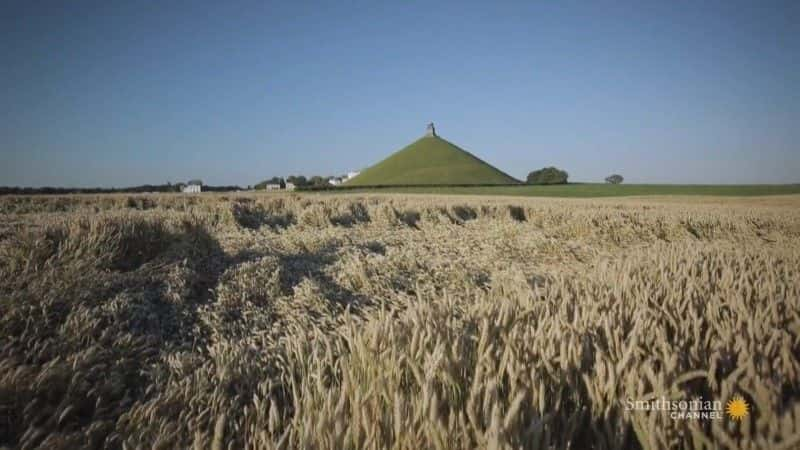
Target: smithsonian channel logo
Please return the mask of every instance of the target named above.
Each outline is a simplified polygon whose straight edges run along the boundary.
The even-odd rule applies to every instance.
[[[715,400],[704,400],[700,398],[689,400],[671,400],[664,397],[645,400],[625,400],[625,411],[662,411],[669,414],[670,418],[674,420],[720,420],[726,417],[732,420],[740,421],[749,415],[749,403],[740,395],[736,395],[730,398],[723,409],[723,401]]]

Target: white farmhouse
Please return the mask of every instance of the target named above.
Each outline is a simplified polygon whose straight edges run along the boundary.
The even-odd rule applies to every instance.
[[[329,184],[335,186],[340,185],[342,182],[343,181],[339,178],[335,178],[335,177],[328,180]]]
[[[181,189],[183,193],[202,193],[202,181],[198,180],[191,180]]]
[[[285,185],[285,190],[290,191],[296,190],[295,189],[295,184],[290,182],[286,182]]]
[[[266,184],[265,189],[268,190],[277,190],[281,189],[281,185],[279,184]]]

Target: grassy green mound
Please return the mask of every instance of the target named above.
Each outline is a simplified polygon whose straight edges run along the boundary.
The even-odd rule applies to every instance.
[[[425,136],[366,170],[345,184],[348,186],[425,185],[490,185],[515,184],[519,181],[453,144],[437,136],[429,137]]]

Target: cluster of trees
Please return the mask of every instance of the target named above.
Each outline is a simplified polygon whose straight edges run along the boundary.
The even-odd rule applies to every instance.
[[[568,179],[568,174],[566,171],[553,167],[546,167],[529,173],[526,180],[528,184],[545,185],[566,184]]]
[[[283,178],[277,177],[273,177],[262,181],[254,185],[254,189],[258,190],[262,190],[266,189],[266,186],[272,184],[276,184],[281,186],[281,188],[285,187],[285,182]]]
[[[567,184],[568,180],[568,174],[566,171],[550,166],[529,173],[526,180],[527,184],[544,185]],[[623,176],[618,174],[613,174],[605,178],[605,182],[611,184],[621,184],[624,180]]]
[[[296,176],[291,176],[287,177],[287,181],[294,183],[297,187],[316,186],[329,185],[328,180],[332,177],[314,176],[307,178],[301,175]]]
[[[335,177],[329,176],[312,176],[308,178],[302,175],[291,175],[285,178],[279,177],[275,177],[262,181],[255,185],[255,189],[265,189],[267,184],[277,184],[284,188],[285,183],[293,183],[297,188],[310,187],[318,187],[329,186],[329,180]]]

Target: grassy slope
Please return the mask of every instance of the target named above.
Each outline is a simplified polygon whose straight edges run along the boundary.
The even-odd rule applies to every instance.
[[[800,184],[784,185],[657,185],[635,184],[610,185],[605,184],[571,184],[567,185],[543,186],[522,185],[518,186],[509,186],[443,187],[427,187],[387,188],[375,189],[374,192],[420,193],[441,194],[529,196],[554,197],[605,197],[655,195],[698,195],[721,196],[760,196],[767,195],[800,194]]]
[[[423,137],[366,170],[345,185],[350,186],[366,186],[410,184],[512,184],[518,181],[455,145],[439,137]]]

